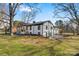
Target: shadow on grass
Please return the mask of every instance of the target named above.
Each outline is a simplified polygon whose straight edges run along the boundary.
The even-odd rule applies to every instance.
[[[78,53],[73,56],[79,56],[79,53]]]

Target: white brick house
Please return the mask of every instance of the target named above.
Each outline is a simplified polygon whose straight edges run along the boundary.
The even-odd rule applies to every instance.
[[[17,33],[18,32],[21,34],[26,34],[37,35],[41,35],[45,37],[53,36],[54,34],[58,33],[57,29],[55,32],[55,29],[51,21],[43,21],[41,22],[35,22],[27,24],[23,24],[23,25],[18,27],[17,29]]]

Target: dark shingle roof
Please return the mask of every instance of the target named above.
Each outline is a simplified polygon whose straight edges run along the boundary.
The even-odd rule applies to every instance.
[[[52,22],[48,20],[49,21],[43,21],[32,23],[26,23],[22,22],[18,25],[21,26],[30,26],[41,25],[45,23],[46,22],[50,22],[53,26],[53,23]]]
[[[26,26],[35,25],[41,25],[46,22],[50,22],[52,25],[52,22],[50,21],[41,21],[39,22],[31,23],[25,24]]]

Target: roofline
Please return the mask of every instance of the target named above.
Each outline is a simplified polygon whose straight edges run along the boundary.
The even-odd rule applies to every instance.
[[[49,20],[45,21],[41,21],[41,23],[39,25],[37,21],[36,23],[38,24],[29,23],[31,24],[25,24],[19,26],[31,26],[42,25],[46,22],[50,22],[53,26],[54,27],[53,23]]]

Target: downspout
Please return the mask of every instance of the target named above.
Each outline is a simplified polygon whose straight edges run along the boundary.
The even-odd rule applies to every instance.
[[[49,27],[50,29],[49,25],[49,21],[48,23],[48,27],[47,36],[50,37],[49,35],[50,31],[49,33],[50,30]]]
[[[34,33],[34,25],[33,27],[33,35]]]
[[[53,25],[53,36],[54,38],[54,33],[55,27]]]
[[[43,23],[42,25],[42,37],[43,35]]]

